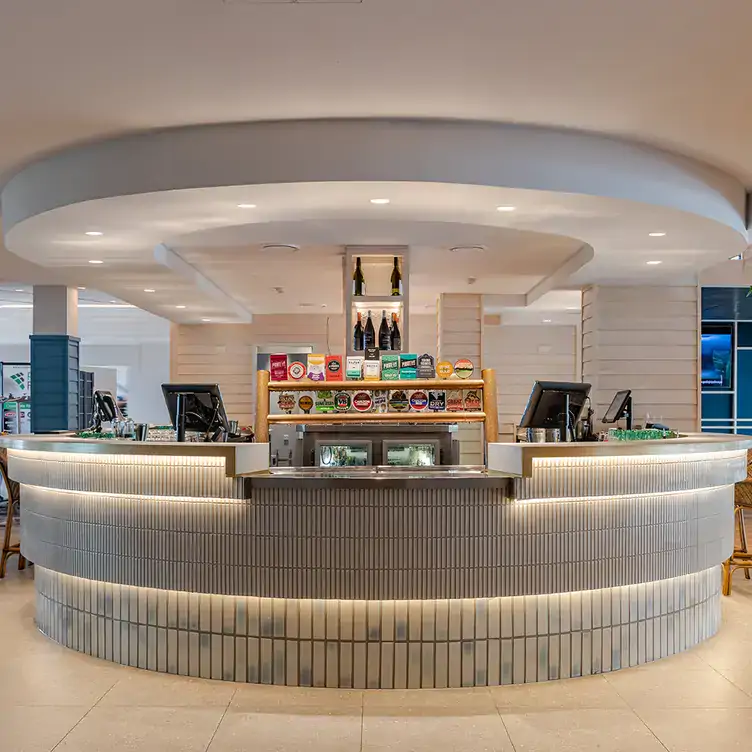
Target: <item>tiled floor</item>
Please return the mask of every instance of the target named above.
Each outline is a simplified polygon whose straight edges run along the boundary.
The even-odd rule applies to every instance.
[[[573,752],[586,749],[602,752],[709,752],[722,749],[748,749],[752,744],[752,584],[739,573],[735,576],[733,597],[724,600],[724,625],[720,635],[694,651],[655,664],[605,675],[543,684],[486,689],[363,692],[236,685],[160,675],[108,664],[58,647],[35,631],[31,573],[16,573],[13,560],[10,575],[0,585],[0,750],[19,752],[119,752],[123,750],[170,752],[246,752],[324,750],[331,752],[398,750],[520,752]]]

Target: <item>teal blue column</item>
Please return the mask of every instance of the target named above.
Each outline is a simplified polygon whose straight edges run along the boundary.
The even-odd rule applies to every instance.
[[[30,337],[31,365],[31,429],[33,433],[44,433],[58,431],[73,431],[78,429],[79,411],[79,357],[80,341],[78,337],[78,291],[61,285],[34,286],[33,333]]]
[[[31,335],[31,433],[43,433],[57,431],[72,431],[78,429],[79,399],[79,355],[80,339],[66,335]]]

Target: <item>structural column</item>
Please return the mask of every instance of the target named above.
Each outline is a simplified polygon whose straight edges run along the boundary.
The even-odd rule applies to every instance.
[[[601,420],[616,391],[631,388],[636,422],[643,423],[648,415],[653,422],[662,422],[679,431],[692,432],[699,430],[698,345],[699,340],[698,291],[697,286],[671,286],[641,287],[592,286],[583,292],[582,365],[583,381],[593,384],[591,395],[596,419]]]
[[[30,337],[31,343],[31,429],[33,433],[73,430],[78,429],[79,381],[78,291],[64,286],[35,286],[33,292],[33,333]]]

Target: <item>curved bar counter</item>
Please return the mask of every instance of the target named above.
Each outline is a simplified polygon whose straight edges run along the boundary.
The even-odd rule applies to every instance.
[[[733,484],[746,476],[747,439],[699,435],[654,442],[539,445],[490,444],[488,472],[470,469],[339,474],[266,472],[268,444],[180,444],[34,439],[7,440],[11,476],[22,484],[22,551],[36,565],[37,621],[41,631],[61,644],[115,662],[163,672],[247,682],[358,688],[453,687],[538,681],[603,672],[650,661],[687,649],[715,633],[720,623],[721,566],[733,547]]]

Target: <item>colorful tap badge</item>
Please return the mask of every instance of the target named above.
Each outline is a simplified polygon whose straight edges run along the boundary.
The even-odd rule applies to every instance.
[[[451,377],[454,371],[452,363],[448,361],[440,361],[436,367],[437,376],[442,379],[447,379]]]
[[[278,405],[281,410],[287,414],[291,414],[295,408],[296,402],[294,394],[285,392],[281,392],[279,396],[278,401]]]
[[[395,390],[389,393],[389,409],[393,412],[406,412],[409,408],[409,401],[406,390]]]
[[[325,355],[321,354],[310,354],[308,357],[308,379],[315,381],[325,381]]]
[[[432,379],[436,378],[436,374],[435,359],[429,354],[425,353],[419,356],[417,362],[417,379]]]
[[[342,356],[338,355],[327,355],[325,363],[326,371],[326,381],[343,381],[343,369]]]
[[[461,390],[452,390],[446,392],[446,409],[450,412],[459,412],[464,411],[465,407],[464,406],[463,394]]]
[[[363,380],[363,370],[364,356],[347,356],[346,363],[346,378],[349,380]]]
[[[400,368],[399,379],[417,379],[417,368],[418,358],[416,354],[407,353],[399,355],[400,361]]]
[[[429,390],[428,395],[428,409],[432,412],[446,412],[446,392],[443,390]]]
[[[421,390],[416,390],[410,396],[410,408],[414,411],[424,411],[428,408],[429,402],[429,398],[427,393]]]
[[[303,362],[298,361],[294,361],[289,365],[288,370],[288,378],[293,381],[300,381],[306,377],[306,367]]]
[[[345,413],[351,409],[352,403],[352,399],[349,392],[342,391],[335,394],[334,401],[334,405],[336,412]]]
[[[460,379],[469,379],[473,374],[474,370],[474,366],[473,362],[467,359],[458,359],[454,365],[454,371]]]
[[[316,393],[316,413],[330,413],[334,412],[335,408],[334,395],[332,391],[324,390]]]
[[[467,411],[477,412],[482,410],[482,400],[478,391],[476,390],[471,390],[466,392],[464,398],[464,409]]]
[[[270,354],[270,381],[283,381],[287,380],[288,372],[288,356],[285,354]]]
[[[352,404],[354,409],[358,412],[369,412],[373,407],[373,399],[370,392],[363,391],[357,392],[353,395]]]
[[[298,406],[305,414],[309,414],[314,406],[314,401],[310,395],[302,395],[298,401]]]

